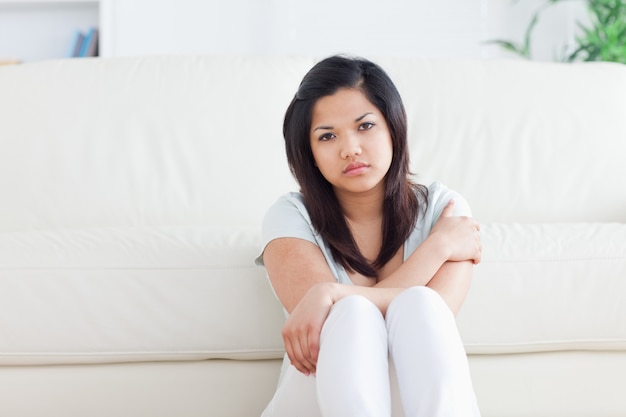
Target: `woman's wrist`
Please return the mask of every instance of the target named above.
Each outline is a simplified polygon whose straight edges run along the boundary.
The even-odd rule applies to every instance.
[[[440,260],[442,264],[449,260],[451,256],[450,247],[447,243],[445,237],[440,233],[435,233],[428,236],[424,243],[428,242],[429,247],[429,251],[431,251],[434,258]]]
[[[335,282],[324,282],[316,284],[313,288],[319,294],[320,298],[327,298],[332,305],[341,299],[340,288],[339,284]]]

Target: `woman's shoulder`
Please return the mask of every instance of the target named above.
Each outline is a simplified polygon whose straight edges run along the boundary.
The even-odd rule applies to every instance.
[[[304,198],[301,192],[287,192],[278,198],[274,204],[279,205],[283,204],[300,205],[300,204],[304,205]]]
[[[264,248],[271,241],[278,238],[299,238],[317,244],[316,235],[311,224],[309,215],[304,204],[304,199],[301,193],[294,192],[290,192],[279,197],[268,209],[263,219],[261,235],[261,247]],[[262,254],[256,260],[257,265],[263,265]]]
[[[428,185],[424,183],[416,183],[414,189],[417,196],[421,203],[435,203],[444,198],[449,194],[455,192],[449,189],[446,185],[438,181],[434,181]]]
[[[304,237],[308,240],[312,240],[312,230],[310,217],[304,203],[304,199],[301,193],[295,192],[290,192],[279,197],[268,209],[263,220],[262,231],[266,241],[270,240],[277,237]]]
[[[298,192],[289,192],[279,197],[269,208],[266,213],[266,218],[269,216],[277,216],[279,217],[285,215],[298,213],[308,219],[308,212],[304,203],[304,198],[302,194]]]
[[[437,201],[443,197],[447,194],[454,191],[449,189],[446,185],[438,181],[436,181],[431,183],[431,184],[427,186],[429,197],[429,201]]]
[[[426,221],[435,222],[439,217],[441,213],[450,200],[454,200],[455,204],[454,209],[454,216],[471,216],[471,211],[469,205],[464,197],[459,193],[440,182],[437,181],[432,183],[427,187],[428,191],[428,206],[426,212]]]

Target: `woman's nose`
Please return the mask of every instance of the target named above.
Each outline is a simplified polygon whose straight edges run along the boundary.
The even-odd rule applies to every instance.
[[[362,151],[361,148],[360,143],[358,139],[352,135],[349,135],[345,137],[341,151],[341,158],[345,159],[360,155]]]

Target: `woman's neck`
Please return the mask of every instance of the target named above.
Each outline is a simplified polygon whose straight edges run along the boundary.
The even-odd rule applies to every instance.
[[[357,224],[377,222],[382,221],[383,214],[384,190],[381,186],[367,192],[358,194],[352,193],[336,192],[336,196],[346,218],[348,223]]]

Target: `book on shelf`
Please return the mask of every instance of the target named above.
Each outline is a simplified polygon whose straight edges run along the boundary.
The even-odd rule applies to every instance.
[[[84,42],[85,36],[80,30],[76,30],[74,35],[69,54],[68,53],[69,57],[79,57]]]
[[[93,27],[84,33],[77,30],[74,36],[70,52],[70,57],[93,57],[98,56],[98,44],[99,32],[98,28]]]

